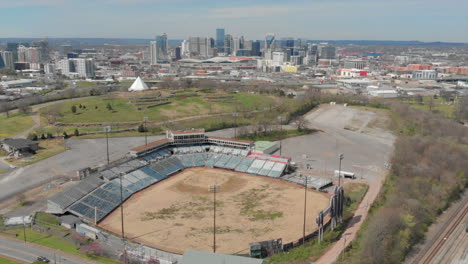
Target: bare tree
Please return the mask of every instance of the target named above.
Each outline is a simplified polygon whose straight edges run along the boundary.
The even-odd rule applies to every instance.
[[[43,112],[48,124],[54,124],[57,120],[59,118],[63,116],[60,112],[61,108],[59,105],[60,104],[54,104],[46,108]]]
[[[303,131],[303,130],[307,129],[308,125],[309,125],[309,121],[303,116],[302,116],[298,118],[296,122],[297,126],[297,130],[299,131]]]

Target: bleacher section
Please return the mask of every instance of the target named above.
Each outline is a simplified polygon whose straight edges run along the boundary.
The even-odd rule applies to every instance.
[[[198,167],[215,167],[271,177],[280,177],[286,168],[287,164],[286,159],[276,156],[252,154],[247,150],[213,145],[197,145],[193,146],[180,146],[160,149],[146,154],[138,159],[130,160],[103,170],[93,177],[89,177],[67,191],[61,193],[50,199],[58,212],[62,213],[68,210],[74,214],[99,221],[105,217],[133,194],[154,184],[185,168]],[[97,176],[102,176],[107,182],[100,180]]]

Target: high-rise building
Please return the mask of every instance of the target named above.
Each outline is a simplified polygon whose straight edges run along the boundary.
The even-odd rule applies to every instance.
[[[275,35],[274,33],[270,33],[266,35],[265,40],[265,45],[264,49],[267,50],[272,50],[274,48],[275,42]]]
[[[165,63],[169,62],[168,49],[168,41],[167,34],[165,33],[162,34],[164,35],[156,36],[157,50],[156,57],[157,55],[157,63]]]
[[[335,51],[336,53],[335,47],[329,45],[325,45],[324,47],[323,45],[320,51],[320,59],[335,59]]]
[[[223,28],[220,28],[216,29],[216,47],[218,48],[218,52],[224,52],[224,50],[225,42],[224,44],[225,38],[225,29]]]
[[[0,68],[2,68],[2,67],[7,69],[14,70],[14,61],[13,52],[5,51],[1,52],[0,53]]]
[[[234,40],[232,35],[228,34],[225,35],[224,44],[224,53],[228,55],[233,53],[234,47]]]
[[[176,61],[181,59],[182,57],[181,47],[176,47],[175,50],[175,59]]]
[[[189,45],[190,57],[195,58],[205,58],[212,57],[214,53],[214,49],[210,47],[211,43],[210,38],[196,37],[190,37],[189,40]]]
[[[65,56],[69,53],[73,51],[72,45],[64,44],[66,45],[61,45],[59,51],[61,56]]]
[[[190,45],[189,41],[185,40],[183,40],[181,44],[181,54],[183,58],[191,57],[190,56],[190,49],[189,45]]]
[[[22,45],[20,45],[17,52],[18,56],[18,62],[38,63],[42,62],[41,61],[41,53],[39,48],[35,47],[26,47]]]
[[[252,47],[251,51],[252,49],[251,55],[254,56],[261,56],[260,46],[260,41],[256,41],[252,42]]]
[[[41,55],[40,60],[41,62],[45,62],[49,60],[49,44],[47,40],[41,40],[39,41],[34,41],[32,42],[32,46],[38,48],[40,51]]]
[[[157,41],[150,41],[150,65],[156,65],[158,60],[158,58],[157,53],[158,55]]]
[[[95,76],[95,71],[94,60],[92,59],[77,58],[73,59],[64,59],[57,62],[56,67],[58,69],[60,69],[62,74],[67,75],[77,76],[86,78]]]

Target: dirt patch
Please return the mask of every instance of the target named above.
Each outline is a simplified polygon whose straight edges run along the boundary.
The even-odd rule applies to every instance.
[[[127,237],[139,242],[158,248],[172,252],[181,253],[188,249],[194,249],[206,251],[212,251],[213,223],[213,194],[208,191],[209,185],[218,184],[221,188],[217,195],[217,226],[216,230],[217,238],[217,252],[230,254],[235,253],[247,253],[250,242],[281,238],[285,243],[299,239],[302,235],[304,189],[299,186],[274,179],[229,171],[209,168],[191,168],[171,177],[139,193],[124,203],[125,230]],[[316,229],[315,218],[319,211],[327,207],[329,200],[324,194],[310,190],[308,194],[307,223],[306,230],[309,234]],[[118,209],[101,222],[99,226],[116,233],[120,232],[120,213]]]

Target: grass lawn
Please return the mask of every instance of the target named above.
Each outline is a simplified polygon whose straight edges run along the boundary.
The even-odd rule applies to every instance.
[[[5,264],[21,264],[18,262],[14,261],[4,258],[0,257],[0,263]]]
[[[300,131],[296,129],[291,129],[293,130],[276,130],[269,132],[263,132],[252,134],[236,137],[239,139],[257,141],[276,141],[292,137],[300,136],[310,134],[314,132],[316,132],[316,130],[306,129]]]
[[[29,165],[48,158],[54,156],[67,150],[67,149],[64,145],[62,139],[51,139],[47,140],[41,140],[39,141],[39,145],[40,149],[31,157],[26,158],[23,160],[24,159],[9,160],[9,162],[17,166],[24,166]]]
[[[33,123],[34,123],[32,119],[29,115],[14,113],[16,114],[10,114],[8,118],[4,115],[0,116],[0,138],[5,138],[14,136],[32,127]]]
[[[103,257],[89,257],[81,253],[79,249],[74,245],[68,241],[43,233],[34,230],[30,228],[26,228],[26,241],[62,251],[68,253],[77,255],[81,257],[91,259],[95,261],[107,264],[115,264],[120,263],[119,261]],[[13,229],[7,231],[10,233],[18,234],[17,239],[24,241],[24,233],[22,228],[18,229]]]
[[[82,88],[94,86],[98,85],[94,82],[84,81],[78,81],[77,83],[76,81],[77,88]]]
[[[8,171],[6,170],[0,169],[0,174],[6,173]]]
[[[455,109],[455,103],[451,103],[451,104],[442,98],[438,97],[440,98],[434,99],[433,98],[433,102],[432,111],[437,111],[446,118],[453,119],[454,117],[453,113]],[[405,102],[410,104],[411,107],[422,110],[429,111],[430,111],[430,103],[431,97],[423,97],[423,102],[419,103],[413,100],[409,101],[410,100],[404,100]]]
[[[86,123],[109,122],[119,122],[142,121],[146,115],[151,121],[163,121],[172,119],[198,115],[204,115],[218,113],[224,113],[236,111],[245,111],[262,110],[275,105],[277,101],[274,97],[254,94],[222,94],[219,96],[232,96],[233,98],[227,101],[213,101],[207,98],[201,96],[193,97],[186,97],[182,95],[178,95],[168,100],[172,103],[152,108],[139,110],[130,100],[131,98],[112,96],[104,96],[88,98],[60,103],[59,107],[62,117],[58,118],[58,122],[69,123]],[[73,104],[77,109],[76,113],[71,112]],[[106,108],[109,103],[113,109],[110,110]],[[40,111],[43,116],[46,111],[45,108]],[[86,108],[79,108],[80,104]],[[134,96],[130,93],[129,96]]]
[[[324,254],[335,241],[339,240],[345,229],[347,224],[351,219],[353,217],[354,213],[367,191],[368,187],[367,185],[360,183],[348,183],[344,185],[344,187],[346,200],[343,215],[343,223],[338,225],[334,231],[327,229],[324,233],[324,241],[319,245],[316,239],[307,242],[303,245],[293,249],[290,251],[274,255],[266,260],[266,263],[282,263],[307,264],[317,260],[320,256]]]

